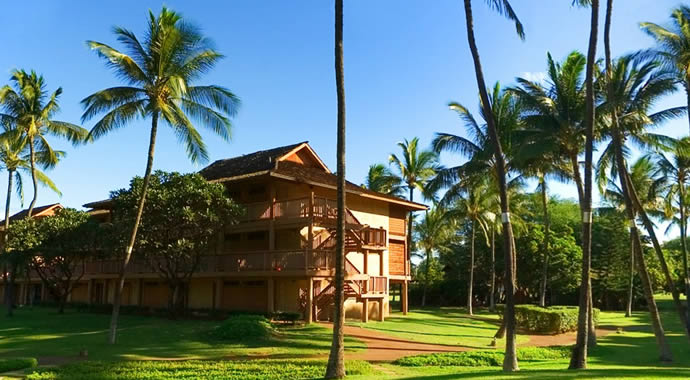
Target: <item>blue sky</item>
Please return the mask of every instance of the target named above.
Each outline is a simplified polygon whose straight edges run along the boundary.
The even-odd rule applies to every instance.
[[[234,122],[234,136],[230,144],[206,133],[211,161],[307,139],[330,167],[335,168],[336,105],[333,62],[333,2],[321,0],[301,1],[122,1],[114,2],[75,1],[3,2],[0,23],[4,27],[0,37],[0,84],[5,84],[13,68],[35,69],[45,76],[50,90],[63,86],[60,119],[78,123],[82,110],[78,101],[96,91],[119,83],[85,43],[86,39],[117,45],[110,30],[115,24],[142,34],[149,8],[157,13],[164,3],[201,27],[226,57],[202,82],[224,85],[240,96],[244,104]],[[464,30],[465,26],[460,1],[438,0],[433,1],[345,0],[344,40],[347,111],[347,177],[361,184],[371,163],[385,162],[399,140],[416,136],[427,146],[437,131],[462,133],[463,129],[456,114],[447,109],[448,101],[457,101],[477,109],[477,90]],[[512,24],[489,11],[482,1],[475,0],[475,26],[487,81],[510,85],[516,76],[543,76],[547,51],[560,60],[573,50],[585,50],[589,31],[589,11],[570,7],[571,0],[513,0],[513,5],[526,27],[527,39],[523,43],[516,37]],[[108,196],[109,191],[126,185],[132,176],[144,173],[149,121],[139,121],[92,144],[75,148],[55,139],[53,145],[69,152],[65,160],[49,174],[63,192],[62,198],[41,188],[38,204],[57,202],[74,207]],[[639,21],[667,22],[669,11],[678,1],[617,0],[613,24],[612,45],[615,55],[650,46],[652,41],[638,29]],[[174,135],[165,129],[158,139],[155,168],[185,172],[201,169],[189,162]],[[661,127],[658,131],[679,137],[689,129],[684,118]],[[556,184],[552,188],[563,197],[576,197],[573,186]],[[680,93],[665,100],[658,106],[684,105],[684,96]],[[447,165],[459,162],[457,157],[442,156]],[[6,189],[6,180],[0,173],[0,189]],[[26,206],[32,194],[27,186]],[[14,200],[13,212],[21,206]]]

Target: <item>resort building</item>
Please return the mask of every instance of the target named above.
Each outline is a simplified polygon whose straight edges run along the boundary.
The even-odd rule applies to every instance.
[[[331,318],[334,300],[334,274],[336,209],[336,177],[308,144],[304,142],[217,161],[199,171],[207,180],[225,185],[230,196],[247,210],[237,223],[227,227],[212,251],[203,257],[199,270],[193,275],[184,292],[184,304],[191,309],[247,310],[260,312],[289,311],[302,312],[306,321],[325,320]],[[400,289],[402,311],[407,313],[407,289],[410,278],[410,257],[407,245],[407,217],[411,211],[426,210],[425,205],[368,190],[348,182],[346,189],[347,214],[346,219],[346,314],[348,318],[383,319],[389,312],[389,289]],[[129,266],[122,304],[156,308],[167,306],[169,290],[164,281],[142,259],[137,259],[135,251]],[[71,294],[70,302],[99,303],[112,303],[117,276],[121,267],[121,260],[105,260],[86,263],[84,276]],[[94,217],[106,221],[110,218],[110,200],[85,204]],[[29,294],[28,289],[40,289],[40,280],[33,278],[22,283],[22,294]]]

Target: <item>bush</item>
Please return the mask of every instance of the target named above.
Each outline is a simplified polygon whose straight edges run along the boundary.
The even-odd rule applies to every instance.
[[[433,366],[437,367],[448,366],[475,367],[501,367],[504,357],[504,352],[496,350],[491,351],[475,351],[453,352],[429,354],[405,357],[395,361],[394,364],[402,366],[415,367],[426,367]],[[517,352],[519,361],[535,361],[565,359],[570,358],[571,348],[566,346],[555,346],[551,347],[532,347],[518,348]]]
[[[543,308],[535,305],[515,305],[517,327],[528,332],[544,334],[555,334],[568,332],[577,330],[578,316],[579,307],[575,306],[552,306],[547,308]],[[502,319],[504,309],[504,305],[497,305],[497,312]],[[595,325],[598,321],[599,315],[599,309],[594,308],[594,319]]]
[[[261,315],[239,314],[231,316],[215,329],[214,334],[216,338],[227,340],[236,340],[257,339],[266,338],[270,336],[273,330],[271,325],[268,319]]]
[[[23,369],[36,367],[38,364],[37,359],[33,358],[9,358],[7,359],[0,359],[0,373],[19,370]]]
[[[205,360],[203,361],[140,361],[106,362],[90,361],[70,364],[55,368],[39,369],[26,377],[30,380],[56,380],[60,379],[81,380],[100,380],[105,379],[138,380],[146,379],[167,380],[193,379],[198,380],[256,380],[309,379],[322,378],[326,367],[326,362],[322,360],[258,360],[236,361],[221,360],[217,361]],[[346,367],[347,375],[371,375],[373,370],[370,364],[362,361],[348,361]]]
[[[285,323],[289,323],[293,325],[299,320],[302,318],[302,314],[298,312],[285,312],[279,311],[275,313],[274,313],[272,317],[273,321]]]

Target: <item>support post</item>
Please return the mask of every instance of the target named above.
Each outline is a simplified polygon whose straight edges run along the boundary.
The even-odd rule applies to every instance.
[[[271,277],[269,277],[267,283],[267,292],[268,292],[267,296],[268,312],[272,314],[275,310],[275,306],[274,291],[275,290],[274,279]]]
[[[384,313],[384,299],[382,298],[380,298],[378,302],[378,310],[379,318],[378,320],[382,322],[385,320]]]
[[[310,277],[308,277],[308,285],[307,292],[308,290],[307,299],[307,305],[305,313],[306,314],[305,318],[305,322],[308,324],[312,323],[314,318],[314,307],[313,302],[314,292],[313,279]]]
[[[305,269],[307,270],[309,269],[310,259],[313,260],[314,238],[313,228],[314,224],[314,204],[315,206],[314,197],[314,192],[313,187],[310,186],[310,193],[308,215],[309,213],[308,224],[308,244],[305,257]]]
[[[401,302],[403,315],[407,315],[408,311],[408,281],[404,279],[402,286]]]
[[[369,318],[368,313],[369,315],[369,308],[368,299],[366,298],[365,297],[362,301],[362,321],[363,323],[367,323]]]
[[[47,300],[46,297],[46,287],[44,283],[42,281],[41,286],[41,288],[40,301],[43,302]],[[71,293],[72,295],[71,291],[69,295],[70,300],[67,301],[71,301]]]
[[[143,277],[138,280],[138,287],[136,304],[139,306],[141,306],[143,301],[144,281]]]

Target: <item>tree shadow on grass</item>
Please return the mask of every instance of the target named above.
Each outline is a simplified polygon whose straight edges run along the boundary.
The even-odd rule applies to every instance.
[[[401,378],[408,380],[418,379],[423,380],[479,379],[568,379],[572,378],[585,379],[602,379],[614,377],[619,378],[630,378],[645,379],[656,378],[685,379],[690,378],[690,369],[647,368],[641,369],[617,369],[592,369],[580,371],[562,370],[524,370],[510,374],[501,372],[500,369],[493,370],[460,372],[455,374],[433,375],[418,375]]]

